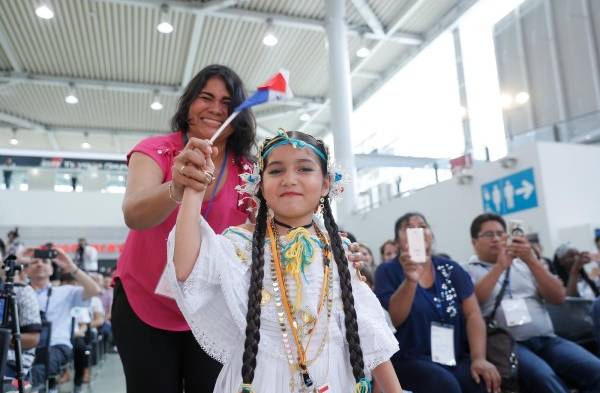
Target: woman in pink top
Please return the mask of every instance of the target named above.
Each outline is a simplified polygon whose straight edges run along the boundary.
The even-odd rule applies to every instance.
[[[211,176],[192,169],[204,161],[199,152],[193,150],[201,139],[209,139],[229,115],[246,97],[243,85],[239,77],[229,68],[219,65],[213,65],[202,69],[188,85],[179,101],[177,111],[172,120],[173,133],[147,138],[136,145],[128,155],[128,183],[123,205],[124,219],[130,230],[123,252],[117,264],[112,319],[115,340],[123,363],[128,393],[147,392],[175,393],[212,391],[221,366],[199,347],[174,300],[154,293],[166,263],[166,239],[175,222],[184,187],[199,189],[204,186],[198,176]],[[218,153],[213,158],[215,165],[214,181],[207,190],[201,212],[217,234],[228,227],[244,223],[248,217],[247,206],[235,188],[240,182],[239,174],[250,170],[248,157],[255,138],[255,119],[251,111],[246,110],[241,113],[214,143]]]

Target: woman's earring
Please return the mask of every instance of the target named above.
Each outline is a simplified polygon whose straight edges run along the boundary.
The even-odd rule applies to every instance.
[[[322,213],[324,209],[324,207],[325,197],[321,197],[319,203],[320,201],[319,206],[319,211]]]

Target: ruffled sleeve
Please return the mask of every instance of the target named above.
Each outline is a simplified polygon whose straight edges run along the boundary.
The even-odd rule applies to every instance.
[[[359,333],[364,362],[367,370],[372,370],[382,363],[390,359],[399,349],[398,342],[388,324],[383,310],[376,296],[366,283],[359,279],[354,268],[351,268],[352,286],[359,329]]]
[[[247,291],[250,277],[251,251],[251,236],[248,232],[234,228],[227,229],[223,235],[216,235],[212,229],[203,219],[199,222],[202,241],[199,255],[189,277],[183,282],[177,281],[173,261],[175,227],[169,235],[167,249],[167,265],[164,276],[171,293],[162,293],[174,297],[195,337],[205,352],[221,363],[227,363],[232,353],[243,337],[246,325],[247,299]]]
[[[369,286],[359,278],[355,269],[350,263],[351,282],[359,331],[360,342],[366,371],[370,372],[379,365],[390,359],[399,349],[398,342],[387,322],[384,311],[379,301]],[[350,241],[344,238],[342,238],[346,253],[348,254]]]

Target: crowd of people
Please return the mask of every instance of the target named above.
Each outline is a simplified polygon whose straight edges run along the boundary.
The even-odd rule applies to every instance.
[[[36,247],[28,247],[20,241],[19,230],[16,228],[8,232],[6,245],[0,252],[2,259],[11,255],[16,257],[14,275],[12,279],[18,314],[21,348],[21,371],[16,360],[14,345],[8,350],[6,369],[4,376],[4,391],[17,391],[17,377],[20,370],[25,387],[34,388],[44,391],[47,385],[49,392],[57,392],[57,383],[68,378],[68,365],[73,365],[73,392],[80,392],[84,382],[90,381],[90,368],[97,356],[98,348],[92,344],[102,340],[103,352],[111,349],[112,337],[111,320],[112,292],[110,273],[101,274],[97,272],[97,253],[83,239],[79,239],[79,246],[73,256],[49,243]],[[11,314],[4,326],[16,332]],[[2,269],[2,289],[6,284],[6,269]],[[6,305],[4,312],[11,312]],[[82,258],[86,253],[89,258]]]
[[[474,255],[467,261],[457,261],[433,248],[433,229],[422,213],[405,213],[395,222],[392,239],[384,241],[377,256],[358,239],[338,228],[331,209],[332,201],[343,192],[344,174],[335,170],[327,145],[304,132],[282,131],[255,150],[255,120],[251,110],[243,110],[211,144],[210,139],[246,96],[242,81],[233,70],[217,64],[202,69],[186,87],[172,119],[172,133],[144,139],[128,153],[128,181],[123,204],[124,219],[130,231],[111,281],[87,272],[97,270],[97,257],[83,238],[73,258],[60,250],[53,260],[66,276],[61,286],[51,284],[53,266],[49,259],[36,258],[33,250],[18,242],[18,231],[11,234],[6,248],[28,266],[23,273],[22,304],[32,304],[21,318],[24,359],[34,382],[57,373],[72,356],[75,362],[75,388],[80,387],[85,375],[83,356],[91,328],[99,334],[113,335],[123,364],[128,392],[217,392],[234,393],[324,392],[395,393],[406,389],[415,393],[444,392],[501,392],[507,379],[488,355],[487,333],[490,326],[501,328],[516,341],[517,381],[521,392],[600,392],[600,361],[597,348],[587,348],[556,335],[547,304],[563,304],[570,296],[589,300],[595,335],[600,334],[600,268],[597,254],[580,251],[568,244],[560,245],[551,261],[523,234],[509,233],[503,217],[487,213],[474,217],[469,230]],[[37,370],[35,349],[44,320],[53,323],[47,370]],[[424,261],[412,260],[408,233],[414,228],[422,230],[425,244]],[[70,328],[71,315],[79,315],[74,328]]]

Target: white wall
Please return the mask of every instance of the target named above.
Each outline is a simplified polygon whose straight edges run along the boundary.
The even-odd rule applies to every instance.
[[[540,143],[539,148],[539,158],[543,173],[543,185],[546,196],[551,243],[556,246],[565,241],[571,241],[578,247],[593,250],[593,228],[600,228],[600,147],[569,144]],[[567,231],[572,227],[589,228],[588,238],[581,238],[580,231]]]
[[[472,219],[483,212],[481,192],[481,185],[529,168],[534,170],[538,203],[538,207],[507,215],[505,219],[520,219],[525,221],[527,232],[537,233],[549,256],[560,243],[559,232],[562,228],[600,222],[600,177],[598,173],[600,166],[600,147],[547,143],[526,145],[512,154],[517,160],[516,168],[504,169],[500,162],[480,163],[472,170],[473,182],[467,185],[461,185],[454,179],[420,190],[409,196],[395,199],[383,206],[363,214],[353,216],[341,221],[345,229],[355,234],[359,240],[367,244],[377,253],[380,245],[387,239],[392,238],[395,220],[405,213],[411,211],[419,211],[426,215],[433,229],[436,239],[436,251],[449,253],[458,262],[465,262],[472,252],[469,230]]]

